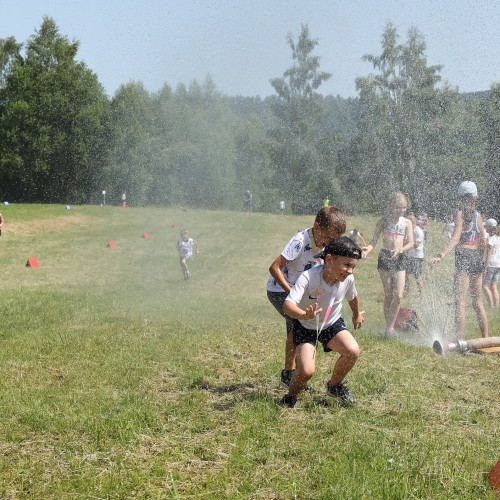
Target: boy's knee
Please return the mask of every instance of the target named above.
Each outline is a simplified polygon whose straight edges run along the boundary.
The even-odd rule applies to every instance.
[[[298,374],[302,380],[306,381],[310,380],[313,376],[315,372],[315,368],[314,366],[311,366],[307,367],[302,367],[302,368],[298,370]]]
[[[356,360],[360,357],[361,353],[361,349],[360,349],[359,345],[355,344],[357,345],[350,346],[348,350],[347,355],[353,359]]]

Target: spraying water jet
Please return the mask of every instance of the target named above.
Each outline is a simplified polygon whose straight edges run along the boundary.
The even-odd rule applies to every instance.
[[[465,340],[460,339],[454,342],[447,344],[443,344],[438,340],[434,341],[433,345],[433,349],[438,355],[443,356],[448,353],[454,352],[458,352],[461,354],[465,354],[468,352],[476,352],[481,349],[492,347],[500,347],[500,337],[489,337],[483,338]]]

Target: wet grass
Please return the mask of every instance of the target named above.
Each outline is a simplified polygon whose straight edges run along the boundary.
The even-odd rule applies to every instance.
[[[283,359],[284,326],[264,295],[268,266],[294,231],[310,224],[312,218],[241,213],[105,207],[9,206],[2,209],[7,225],[0,239],[2,270],[0,384],[0,498],[256,498],[495,498],[485,478],[500,456],[498,355],[437,357],[430,348],[432,334],[422,331],[405,338],[413,343],[382,338],[381,291],[374,258],[360,262],[355,276],[367,322],[357,336],[364,353],[347,381],[360,402],[354,409],[340,408],[324,397],[323,386],[335,358],[319,353],[317,373],[311,382],[317,391],[304,397],[299,411],[282,410],[275,404],[284,392],[276,386]],[[201,254],[191,261],[192,280],[184,282],[174,244],[183,225],[198,242]],[[448,320],[452,271],[450,259],[432,273],[432,303],[443,303],[443,320]],[[350,218],[348,223],[370,236],[375,218]],[[428,256],[442,246],[441,228],[433,224]],[[499,331],[500,313],[488,309],[492,336]],[[472,310],[468,312],[470,338],[479,336]],[[39,269],[24,267],[28,256],[39,258]],[[422,305],[412,291],[404,305]],[[117,244],[114,250],[106,246],[111,239]]]

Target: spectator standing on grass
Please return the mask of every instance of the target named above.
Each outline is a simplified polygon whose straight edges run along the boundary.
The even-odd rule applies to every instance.
[[[422,226],[423,221],[419,218],[417,220],[413,214],[407,217],[412,222],[413,228],[413,237],[414,243],[412,248],[408,250],[407,259],[407,263],[405,281],[405,288],[406,294],[409,290],[410,284],[410,275],[414,275],[419,294],[423,295],[423,282],[422,271],[424,259],[424,242],[425,238]]]
[[[500,279],[500,238],[498,234],[498,228],[497,221],[492,218],[485,220],[484,226],[488,235],[486,259],[486,269],[484,277],[484,290],[490,306],[496,308],[500,307],[500,298],[498,288],[498,283]]]
[[[458,205],[455,217],[455,229],[451,240],[441,252],[431,260],[432,264],[440,263],[451,251],[455,250],[455,270],[454,283],[455,305],[455,331],[458,339],[463,339],[465,326],[467,294],[470,288],[472,304],[476,314],[482,337],[488,337],[488,320],[482,300],[482,278],[485,267],[484,259],[485,243],[485,235],[482,218],[476,208],[478,194],[476,184],[471,181],[463,181],[458,188]]]
[[[329,196],[326,196],[323,200],[322,205],[323,203],[323,207],[326,207],[330,206],[330,201]]]
[[[285,202],[286,201],[282,200],[279,202],[279,206],[280,214],[283,215],[285,211]]]
[[[448,242],[450,241],[453,235],[455,227],[454,215],[450,214],[447,219],[446,221],[444,230],[448,240]]]
[[[295,369],[295,346],[293,341],[292,324],[292,319],[283,312],[283,304],[291,289],[302,272],[318,264],[317,259],[313,256],[323,249],[329,240],[335,237],[341,236],[346,231],[346,224],[343,212],[335,207],[323,207],[316,215],[314,225],[295,234],[288,242],[278,257],[274,260],[269,268],[270,275],[267,284],[267,295],[270,302],[285,320],[286,330],[285,363],[280,375],[280,384],[287,388]]]
[[[194,250],[197,255],[199,253],[198,246],[197,242],[191,238],[189,236],[187,229],[182,229],[180,232],[180,239],[178,240],[176,245],[180,260],[180,264],[185,280],[188,280],[191,276],[188,266],[188,260],[192,258]]]
[[[386,337],[397,337],[394,326],[400,309],[402,299],[404,294],[406,267],[406,252],[413,247],[413,226],[410,220],[403,216],[406,212],[408,204],[406,196],[400,192],[394,192],[389,197],[385,213],[377,223],[373,237],[369,245],[363,248],[363,253],[365,257],[372,251],[381,235],[383,240],[383,246],[379,254],[377,267],[384,290],[384,304],[383,308],[386,325],[385,330]]]
[[[348,237],[344,236],[330,240],[324,250],[314,257],[323,259],[324,263],[302,273],[292,288],[284,303],[284,312],[293,319],[292,324],[293,340],[296,347],[296,369],[289,385],[289,391],[280,402],[285,407],[295,407],[298,396],[315,372],[316,348],[318,341],[322,343],[325,352],[335,351],[340,354],[334,366],[330,380],[326,384],[327,395],[334,397],[343,405],[353,405],[357,400],[344,383],[345,378],[355,364],[360,354],[360,348],[353,336],[347,328],[341,315],[343,298],[347,300],[352,312],[352,319],[355,330],[359,329],[364,321],[362,314],[359,310],[359,303],[353,275],[353,271],[362,254],[362,249]]]
[[[244,197],[245,209],[246,212],[252,212],[253,208],[253,195],[250,190],[247,190]]]
[[[420,220],[420,226],[423,231],[425,241],[427,238],[428,231],[429,225],[429,217],[427,213],[423,213],[418,216],[418,220]]]
[[[349,238],[355,243],[359,245],[360,243],[364,246],[366,246],[366,243],[363,237],[362,233],[355,228],[353,228],[349,233]]]

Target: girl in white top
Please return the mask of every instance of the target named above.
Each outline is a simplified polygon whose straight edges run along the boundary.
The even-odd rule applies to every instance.
[[[500,238],[498,234],[497,220],[491,218],[486,220],[484,226],[488,236],[487,245],[486,268],[484,280],[484,290],[491,307],[500,307],[500,297],[498,289],[498,283],[500,279]]]

